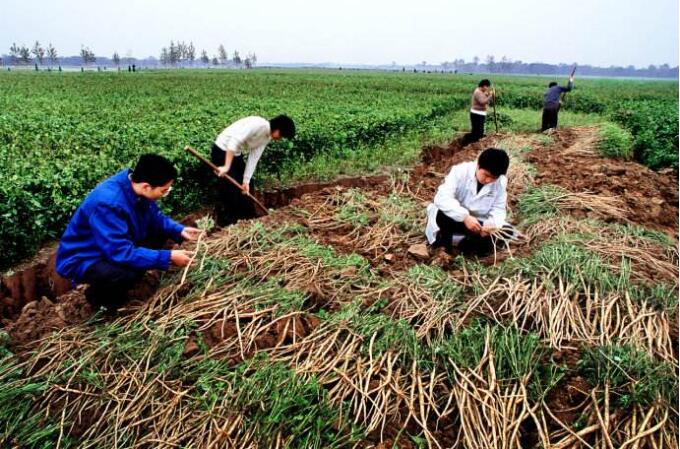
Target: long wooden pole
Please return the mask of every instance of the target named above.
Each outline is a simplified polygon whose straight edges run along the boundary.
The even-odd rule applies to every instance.
[[[238,182],[228,175],[219,176],[218,167],[200,153],[191,147],[188,144],[185,148],[186,151],[193,155],[207,166],[212,169],[215,174],[221,178],[224,178],[238,188],[256,204],[264,213],[266,216],[269,213],[266,207],[258,200],[252,195],[248,192],[246,192]]]
[[[495,128],[496,134],[499,132],[497,115],[496,108],[496,99],[497,101],[495,88],[494,86],[493,91],[493,109]]]
[[[577,68],[576,64],[572,69],[569,80],[570,79],[571,80],[575,74]],[[562,103],[565,99],[566,97],[566,92],[565,92],[561,94],[561,99]]]

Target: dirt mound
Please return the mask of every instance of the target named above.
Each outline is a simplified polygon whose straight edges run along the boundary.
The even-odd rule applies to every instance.
[[[13,347],[27,346],[51,333],[72,325],[83,323],[93,316],[95,311],[85,298],[86,285],[81,285],[52,300],[46,297],[26,303],[22,308],[15,319],[5,318],[2,323],[10,336]],[[132,306],[136,302],[141,302],[145,301],[154,294],[160,284],[160,274],[155,271],[148,271],[141,281],[137,283],[129,293],[129,300],[128,305]]]
[[[598,155],[595,148],[594,128],[583,129],[561,129],[552,133],[555,144],[532,150],[526,157],[527,161],[534,164],[537,169],[536,182],[540,184],[555,184],[573,192],[589,192],[600,195],[616,196],[622,199],[627,206],[626,219],[632,222],[649,228],[663,231],[673,235],[677,234],[678,222],[678,172],[660,174],[638,163],[611,159]]]
[[[61,296],[54,302],[45,297],[38,301],[32,301],[24,305],[18,318],[14,321],[10,321],[5,329],[11,338],[12,347],[22,347],[42,338],[50,333],[85,321],[92,316],[93,310],[84,297],[84,285]]]

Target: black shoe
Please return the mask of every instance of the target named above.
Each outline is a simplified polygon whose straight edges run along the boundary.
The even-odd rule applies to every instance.
[[[445,252],[449,253],[450,254],[453,250],[453,246],[451,242],[449,240],[448,245],[445,241],[445,240],[441,238],[441,233],[438,233],[436,238],[434,242],[432,243],[431,247],[434,248],[444,248]]]
[[[493,253],[493,244],[482,239],[466,236],[458,243],[458,248],[463,255],[468,256],[472,256],[485,257]]]

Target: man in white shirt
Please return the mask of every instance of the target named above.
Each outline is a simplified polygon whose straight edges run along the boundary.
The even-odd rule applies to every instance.
[[[251,116],[240,119],[229,126],[218,135],[212,147],[211,156],[212,161],[218,168],[220,176],[228,175],[241,184],[241,190],[226,180],[220,180],[218,187],[220,200],[217,217],[219,226],[231,225],[240,219],[255,217],[255,212],[252,202],[242,193],[249,193],[252,187],[252,177],[258,162],[267,145],[271,140],[290,139],[295,136],[295,124],[289,116],[279,115],[270,120],[257,116]],[[248,153],[247,163],[244,162],[243,153]]]
[[[505,151],[489,147],[481,153],[477,160],[454,165],[435,195],[434,200],[427,208],[428,216],[426,235],[430,244],[434,247],[444,247],[449,253],[452,249],[454,234],[462,238],[458,246],[462,253],[469,254],[488,255],[493,249],[493,243],[490,235],[493,230],[505,227],[507,200],[507,180],[506,175],[509,164],[509,157]]]

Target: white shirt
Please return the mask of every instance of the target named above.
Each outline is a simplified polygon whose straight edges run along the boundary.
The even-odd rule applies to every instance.
[[[505,224],[507,197],[507,176],[501,175],[495,182],[484,185],[477,193],[477,180],[475,175],[477,167],[477,161],[473,161],[454,165],[438,189],[433,202],[427,208],[428,220],[425,233],[430,244],[434,242],[439,228],[436,223],[436,216],[439,210],[452,219],[462,222],[469,214],[483,222],[485,227],[501,227]]]
[[[221,150],[233,152],[235,156],[239,156],[245,151],[249,152],[243,178],[243,183],[249,183],[258,162],[266,146],[271,140],[271,131],[269,121],[259,116],[250,116],[241,119],[235,122],[223,130],[216,138],[215,143]]]

